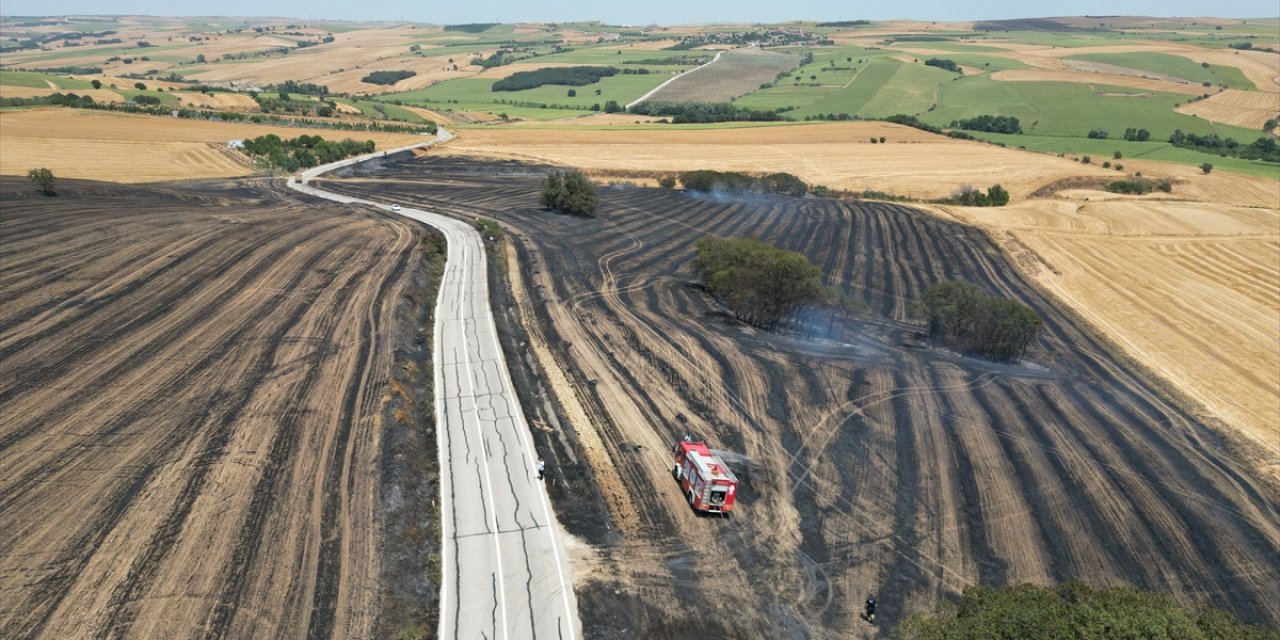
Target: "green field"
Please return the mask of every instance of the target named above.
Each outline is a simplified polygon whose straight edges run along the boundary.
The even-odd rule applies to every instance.
[[[376,120],[395,120],[419,124],[426,123],[427,119],[414,112],[404,109],[396,105],[364,100],[341,98],[332,98],[335,102],[356,107],[365,115]]]
[[[1136,53],[1102,54],[1085,54],[1066,58],[1070,60],[1078,60],[1116,65],[1153,73],[1182,78],[1197,83],[1224,84],[1230,88],[1256,90],[1256,86],[1245,78],[1238,68],[1219,65],[1210,65],[1207,69],[1199,63],[1183,56],[1169,54],[1140,52]]]
[[[961,65],[992,72],[1013,69],[1031,68],[1030,66],[1020,61],[1010,58],[985,55],[974,55],[963,54],[943,56],[946,59],[951,60]]]
[[[17,86],[35,88],[45,88],[49,86],[46,82],[52,82],[61,89],[88,89],[92,88],[91,82],[72,78],[32,72],[0,71],[0,85]]]
[[[1132,88],[1047,82],[999,82],[982,75],[948,83],[941,88],[937,110],[920,116],[925,122],[947,127],[952,121],[986,114],[1018,117],[1026,134],[1085,137],[1092,129],[1104,129],[1117,138],[1128,127],[1148,128],[1154,138],[1165,139],[1176,129],[1199,134],[1215,133],[1240,140],[1254,140],[1261,132],[1211,122],[1200,118],[1175,112],[1174,107],[1188,98],[1179,94],[1150,93]],[[1118,95],[1097,95],[1095,89],[1101,92]]]
[[[559,110],[589,109],[594,103],[603,107],[607,100],[614,100],[623,105],[635,100],[671,77],[670,73],[651,73],[646,75],[632,74],[620,74],[602,79],[597,83],[576,87],[549,85],[522,91],[491,91],[494,80],[486,78],[461,78],[439,83],[433,86],[408,92],[387,94],[378,97],[380,101],[399,100],[409,104],[434,105],[447,104],[450,100],[471,104],[486,104],[486,113],[496,108],[513,115],[509,108],[516,103],[528,103],[547,104],[549,109],[556,110],[560,104]],[[570,89],[578,94],[573,97],[567,96]]]
[[[1214,171],[1222,170],[1280,180],[1280,165],[1236,158],[1229,158],[1173,146],[1162,139],[1145,142],[1130,142],[1122,140],[1095,140],[1086,138],[980,133],[975,133],[975,137],[1003,144],[1012,148],[1022,147],[1035,151],[1076,155],[1090,155],[1094,164],[1100,165],[1104,160],[1123,164],[1136,159],[1172,162],[1199,166],[1204,163],[1214,164]],[[1113,158],[1114,151],[1120,151],[1123,157],[1118,160]]]

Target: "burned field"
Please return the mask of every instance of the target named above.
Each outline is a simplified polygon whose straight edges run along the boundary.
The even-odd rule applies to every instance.
[[[1128,584],[1170,592],[1185,603],[1206,603],[1231,610],[1247,621],[1280,625],[1280,500],[1238,461],[1215,434],[1169,400],[1147,376],[1110,355],[1108,346],[1026,284],[983,233],[899,206],[771,197],[699,198],[667,189],[603,188],[596,218],[571,218],[535,209],[542,167],[434,158],[389,162],[373,174],[349,173],[326,188],[502,221],[513,242],[498,270],[509,270],[513,283],[494,309],[520,309],[530,346],[542,344],[566,379],[546,382],[561,397],[554,427],[537,435],[565,521],[597,551],[578,591],[584,625],[596,637],[859,637],[877,633],[858,617],[864,597],[876,594],[885,626],[973,584],[1081,580],[1097,586]],[[871,310],[836,341],[762,334],[732,322],[693,282],[693,241],[707,234],[755,236],[808,255],[835,288],[862,301]],[[908,309],[926,287],[959,277],[1031,305],[1046,325],[1023,364],[998,365],[931,350],[916,342]],[[671,476],[670,445],[688,431],[726,451],[744,486],[733,518],[701,518],[690,511]],[[607,526],[592,526],[584,510],[594,503],[608,506]],[[534,360],[531,349],[510,362]]]
[[[58,184],[59,198],[40,197],[25,179],[0,180],[0,363],[0,637],[380,637],[380,603],[396,600],[379,586],[394,579],[383,558],[393,552],[383,531],[399,531],[389,518],[383,489],[402,472],[384,461],[405,437],[396,410],[411,423],[410,392],[388,391],[388,380],[414,346],[421,229],[407,221],[309,199],[266,181],[127,186],[68,181]],[[400,503],[410,502],[415,489],[405,488]]]

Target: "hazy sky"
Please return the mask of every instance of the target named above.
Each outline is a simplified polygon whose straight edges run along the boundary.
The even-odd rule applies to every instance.
[[[801,19],[874,19],[907,18],[934,20],[956,20],[1076,15],[1117,15],[1263,17],[1280,15],[1275,0],[1220,0],[1209,3],[1199,0],[1095,0],[1039,6],[1020,0],[990,0],[980,3],[933,0],[906,2],[839,3],[828,0],[716,0],[697,2],[686,0],[595,1],[585,0],[468,0],[384,0],[366,3],[343,0],[222,0],[199,2],[181,0],[4,0],[0,10],[5,15],[120,14],[168,15],[273,16],[351,20],[405,20],[430,23],[600,20],[618,24],[674,24],[712,22],[776,22]]]

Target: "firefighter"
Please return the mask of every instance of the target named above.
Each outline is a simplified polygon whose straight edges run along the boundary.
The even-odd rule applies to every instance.
[[[876,601],[874,596],[869,596],[866,601],[865,606],[865,617],[869,622],[873,623],[875,622],[876,608]]]
[[[539,480],[543,480],[544,476],[545,468],[545,463],[542,459],[538,459],[537,464],[537,471]]]

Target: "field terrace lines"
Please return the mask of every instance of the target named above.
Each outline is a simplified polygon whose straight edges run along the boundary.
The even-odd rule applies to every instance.
[[[852,605],[873,591],[881,597],[886,623],[974,583],[1079,578],[1095,584],[1131,584],[1171,591],[1184,602],[1211,601],[1231,607],[1245,619],[1276,624],[1280,609],[1269,595],[1280,589],[1280,504],[1211,431],[1164,399],[1151,382],[1107,354],[1107,348],[1025,283],[982,232],[894,205],[756,196],[694,197],[668,189],[604,188],[596,218],[567,218],[536,209],[539,167],[437,156],[387,165],[384,181],[361,175],[326,185],[342,192],[425,202],[456,214],[497,218],[519,242],[536,323],[591,414],[613,466],[596,480],[625,486],[640,523],[604,549],[607,592],[583,595],[584,626],[609,623],[617,605],[634,612],[634,634],[677,638],[692,629],[741,636],[869,634]],[[803,252],[827,270],[828,283],[866,303],[873,314],[835,342],[762,334],[738,325],[692,285],[692,241],[705,233],[752,235]],[[1026,365],[999,365],[908,346],[915,329],[907,310],[926,287],[944,278],[964,278],[1032,305],[1047,323]],[[739,512],[728,520],[697,518],[689,510],[669,476],[668,443],[688,430],[744,457],[733,466],[744,480]]]
[[[341,206],[304,202],[265,183],[135,188],[64,181],[57,199],[36,197],[22,180],[0,182],[5,209],[0,250],[0,349],[5,365],[0,385],[0,525],[8,534],[0,543],[0,635],[20,637],[369,636],[377,614],[379,469],[381,387],[390,369],[391,316],[412,269],[417,236],[414,225]]]

